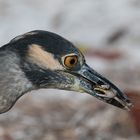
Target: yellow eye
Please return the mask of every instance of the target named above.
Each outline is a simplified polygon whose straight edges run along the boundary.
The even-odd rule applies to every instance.
[[[69,56],[65,57],[64,61],[64,65],[68,68],[70,68],[70,69],[75,67],[77,65],[78,61],[78,56],[74,55],[73,56]]]

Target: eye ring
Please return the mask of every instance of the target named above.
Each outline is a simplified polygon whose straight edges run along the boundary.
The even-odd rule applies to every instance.
[[[69,68],[70,69],[74,68],[74,66],[75,68],[78,62],[78,56],[76,55],[68,55],[70,56],[66,56],[64,59],[64,63],[65,67]]]

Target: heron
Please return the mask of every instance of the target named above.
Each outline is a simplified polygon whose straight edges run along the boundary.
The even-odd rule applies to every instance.
[[[11,40],[11,41],[0,48],[0,113],[8,112],[12,107],[21,96],[30,91],[39,89],[44,88],[46,89],[51,88],[65,90],[74,91],[82,93],[87,93],[107,103],[115,106],[120,108],[129,110],[132,104],[128,97],[116,86],[106,78],[97,72],[93,69],[87,64],[84,56],[79,49],[74,46],[74,44],[57,34],[48,31],[38,30],[34,30],[18,36]]]

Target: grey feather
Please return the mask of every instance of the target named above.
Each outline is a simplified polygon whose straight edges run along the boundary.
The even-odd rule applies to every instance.
[[[20,62],[19,57],[13,52],[5,50],[1,50],[3,51],[0,51],[0,113],[6,112],[7,111],[13,106],[17,99],[25,93],[33,88],[33,86],[31,82],[27,79],[24,73],[21,69],[19,64]]]

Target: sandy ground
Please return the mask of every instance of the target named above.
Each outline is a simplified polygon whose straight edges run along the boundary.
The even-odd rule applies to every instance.
[[[24,96],[12,109],[12,110],[5,114],[0,115],[0,140],[60,140],[113,140],[140,140],[134,128],[132,120],[129,113],[123,110],[121,110],[96,100],[92,97],[87,95],[79,95],[75,93],[66,92],[54,90],[45,91],[47,90],[41,90],[39,94],[36,94],[37,92]],[[45,96],[43,92],[47,92]],[[62,94],[64,94],[69,94],[66,96]]]

